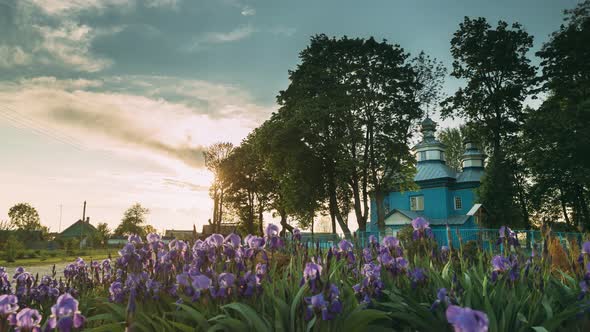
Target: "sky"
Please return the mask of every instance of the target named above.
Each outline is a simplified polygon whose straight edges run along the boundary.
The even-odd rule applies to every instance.
[[[137,201],[151,210],[147,221],[159,230],[200,228],[211,216],[212,203],[207,193],[213,176],[204,168],[202,149],[215,142],[227,141],[237,144],[277,108],[275,100],[278,92],[288,86],[288,71],[297,65],[299,52],[307,46],[310,36],[321,32],[330,36],[373,37],[398,44],[413,55],[422,50],[451,68],[450,39],[465,16],[486,18],[493,24],[499,20],[519,21],[535,39],[534,51],[561,25],[563,9],[576,7],[577,0],[381,0],[61,0],[0,0],[0,220],[7,220],[7,209],[19,202],[29,202],[39,211],[41,222],[53,231],[63,230],[81,217],[83,200],[88,202],[87,213],[93,223],[106,222],[114,229],[127,208]],[[451,93],[462,83],[449,77],[443,91]],[[459,119],[441,121],[442,126],[455,126]]]

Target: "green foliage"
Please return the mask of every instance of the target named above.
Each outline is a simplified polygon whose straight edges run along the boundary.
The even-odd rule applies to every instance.
[[[541,78],[542,90],[549,95],[538,109],[532,110],[524,131],[524,147],[526,165],[530,170],[534,184],[531,189],[531,203],[537,212],[535,217],[540,221],[554,220],[561,217],[572,228],[583,227],[587,229],[590,225],[590,163],[587,157],[590,153],[590,137],[587,129],[590,125],[590,66],[587,60],[590,48],[588,41],[590,34],[590,1],[581,2],[572,10],[567,10],[565,22],[537,54],[542,60],[543,74]]]
[[[504,225],[508,225],[517,227],[523,224],[520,212],[515,204],[516,190],[513,178],[513,168],[507,160],[492,157],[488,162],[485,173],[481,181],[481,185],[477,190],[478,200],[483,203],[489,214],[483,221],[486,227],[491,228],[498,228]]]
[[[23,253],[24,249],[24,247],[22,243],[14,236],[10,236],[7,241],[5,245],[4,244],[5,260],[8,262],[13,262]]]
[[[39,216],[37,210],[28,203],[20,203],[15,205],[9,209],[8,214],[10,221],[14,228],[21,230],[29,231],[41,230],[43,226],[41,225]]]
[[[146,221],[146,216],[149,212],[149,209],[142,207],[140,203],[136,203],[125,211],[123,218],[121,222],[114,232],[117,235],[125,235],[136,234],[142,236],[146,236],[145,232],[144,225]]]

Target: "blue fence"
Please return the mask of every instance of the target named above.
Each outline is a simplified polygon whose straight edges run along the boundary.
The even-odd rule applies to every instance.
[[[494,247],[499,235],[499,229],[433,229],[432,232],[435,240],[439,246],[452,246],[456,248],[468,242],[472,241],[476,242],[479,246],[485,249],[490,249]],[[307,244],[310,247],[318,247],[325,249],[335,246],[344,236],[340,234],[323,234],[313,235],[307,234],[302,237],[302,242]],[[545,240],[540,231],[534,230],[514,230],[522,248],[530,248],[536,245],[542,244]],[[382,238],[389,235],[398,236],[398,232],[389,230],[383,232],[359,231],[355,232],[353,239],[357,246],[364,247],[368,245],[370,236],[374,236],[380,243]],[[583,233],[567,232],[551,232],[552,236],[557,237],[564,247],[567,247],[572,240],[576,240],[579,245],[588,239],[588,235]]]

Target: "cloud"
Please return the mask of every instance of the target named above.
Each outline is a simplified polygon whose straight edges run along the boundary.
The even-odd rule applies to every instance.
[[[136,9],[139,6],[144,6],[148,8],[160,8],[177,9],[182,0],[30,0],[35,6],[41,9],[48,15],[61,16],[72,16],[77,15],[83,12],[92,11],[102,13],[109,9],[115,9],[119,11],[132,10]]]
[[[111,34],[120,32],[122,28],[111,28],[102,30],[98,29],[93,29],[86,25],[76,23],[72,21],[66,21],[57,27],[45,26],[36,26],[43,40],[37,52],[45,51],[54,59],[58,62],[70,68],[76,69],[80,71],[95,72],[102,70],[108,67],[112,64],[111,60],[99,57],[92,54],[90,50],[92,41],[96,36],[107,34]]]
[[[254,27],[248,24],[237,27],[231,31],[225,32],[208,32],[201,35],[196,38],[191,42],[187,45],[181,47],[180,50],[187,52],[194,52],[201,51],[207,49],[210,45],[215,44],[221,44],[234,42],[239,41],[245,39],[249,37],[257,31]]]
[[[268,116],[274,109],[257,105],[250,100],[248,95],[234,87],[226,87],[201,81],[177,80],[177,93],[192,98],[202,98],[202,106],[184,104],[180,99],[170,101],[163,98],[168,92],[153,88],[164,82],[173,87],[173,78],[165,77],[134,76],[108,78],[100,80],[61,80],[51,77],[39,77],[14,83],[0,83],[0,104],[34,121],[46,131],[58,133],[80,145],[93,150],[104,150],[125,155],[140,155],[174,168],[179,168],[175,161],[191,168],[204,168],[202,152],[206,146],[218,141],[230,141],[237,144],[254,128],[260,123],[263,114]],[[231,116],[222,116],[218,114],[231,114]]]
[[[243,8],[241,12],[241,15],[246,16],[254,16],[256,14],[256,10],[253,8],[247,6]]]
[[[92,10],[97,11],[102,11],[110,7],[117,7],[120,9],[134,5],[135,1],[121,0],[31,0],[34,5],[43,10],[46,14],[53,15],[70,15],[79,13],[79,12]]]
[[[5,68],[9,68],[17,66],[28,65],[31,61],[31,55],[24,52],[22,48],[18,46],[0,45],[0,68],[4,67]]]
[[[210,32],[205,35],[205,41],[211,43],[224,43],[238,41],[246,38],[253,34],[256,30],[250,25],[244,25],[236,28],[228,32]]]
[[[150,8],[165,8],[178,9],[179,4],[183,0],[146,0],[146,6]]]

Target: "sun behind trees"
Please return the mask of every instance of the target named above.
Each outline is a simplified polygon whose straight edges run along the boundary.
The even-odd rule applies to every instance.
[[[361,38],[330,38],[325,35],[317,35],[300,55],[301,62],[295,70],[289,72],[290,86],[278,95],[279,111],[248,136],[220,165],[222,186],[228,205],[237,212],[247,231],[261,231],[264,211],[272,211],[281,217],[283,228],[291,229],[287,222],[289,216],[297,220],[302,227],[308,227],[316,214],[330,215],[332,222],[332,231],[336,233],[336,224],[349,237],[351,233],[348,224],[348,213],[353,211],[360,230],[365,231],[369,215],[370,195],[375,195],[379,225],[384,226],[384,194],[393,188],[408,189],[413,188],[414,160],[409,145],[416,124],[426,110],[435,106],[440,96],[440,88],[445,72],[441,64],[422,53],[414,59],[398,45]],[[213,191],[219,186],[216,180]]]

